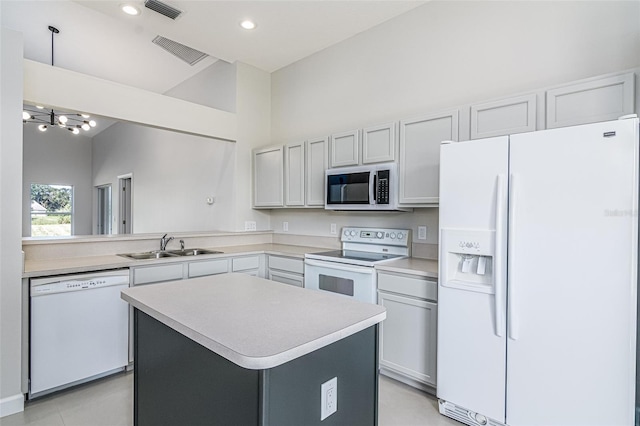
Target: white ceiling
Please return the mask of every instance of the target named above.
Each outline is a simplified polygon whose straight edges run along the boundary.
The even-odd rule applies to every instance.
[[[421,5],[426,1],[386,0],[382,1],[357,0],[345,1],[334,0],[244,1],[166,0],[170,5],[184,11],[183,15],[174,21],[144,7],[144,0],[130,1],[142,9],[142,14],[135,17],[125,15],[118,7],[127,0],[0,0],[0,13],[2,26],[23,32],[25,40],[25,58],[47,63],[51,63],[51,34],[47,27],[52,24],[61,31],[55,37],[54,65],[156,92],[163,93],[215,62],[216,58],[231,62],[240,61],[269,72],[274,71]],[[157,34],[212,55],[192,67],[150,42]],[[257,23],[257,29],[249,32],[240,28],[239,21],[249,17]]]

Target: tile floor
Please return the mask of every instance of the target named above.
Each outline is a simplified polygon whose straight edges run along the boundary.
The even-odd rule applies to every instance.
[[[125,426],[133,425],[133,372],[119,374],[88,384],[28,402],[25,406],[25,411],[0,419],[0,425],[5,426]],[[419,425],[452,426],[461,424],[438,414],[437,400],[433,397],[396,381],[381,376],[380,381],[379,412],[379,426],[415,426]]]

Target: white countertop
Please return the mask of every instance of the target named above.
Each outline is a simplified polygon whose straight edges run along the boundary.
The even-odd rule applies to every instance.
[[[239,366],[250,369],[265,369],[272,368],[309,353],[377,324],[386,318],[386,311],[383,306],[359,302],[329,293],[300,288],[243,274],[225,274],[129,288],[122,291],[122,298],[140,310]]]
[[[397,260],[376,264],[376,270],[408,274],[432,278],[438,278],[438,261],[418,258],[406,258]]]
[[[169,263],[199,260],[210,258],[223,258],[232,255],[268,254],[294,257],[303,259],[305,253],[328,251],[326,248],[310,247],[268,243],[270,244],[259,244],[221,247],[202,247],[223,252],[219,254],[192,256],[186,257],[169,257],[160,259],[134,260],[116,255],[108,255],[62,258],[39,260],[26,260],[23,274],[23,278],[48,276],[52,275],[87,272],[98,270],[125,268],[148,265],[157,265]]]

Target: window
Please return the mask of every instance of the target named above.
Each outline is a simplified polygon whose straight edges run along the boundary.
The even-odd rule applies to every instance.
[[[61,185],[31,184],[31,236],[37,237],[42,236],[68,236],[72,235],[73,212],[73,187]]]

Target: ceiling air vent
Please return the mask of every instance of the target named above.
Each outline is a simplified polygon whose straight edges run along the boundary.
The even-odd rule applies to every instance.
[[[204,58],[208,56],[208,55],[197,50],[161,36],[157,36],[151,41],[175,56],[191,65],[194,65]]]
[[[165,3],[158,0],[145,0],[145,7],[150,9],[167,17],[174,20],[183,13],[182,11],[175,8]]]

